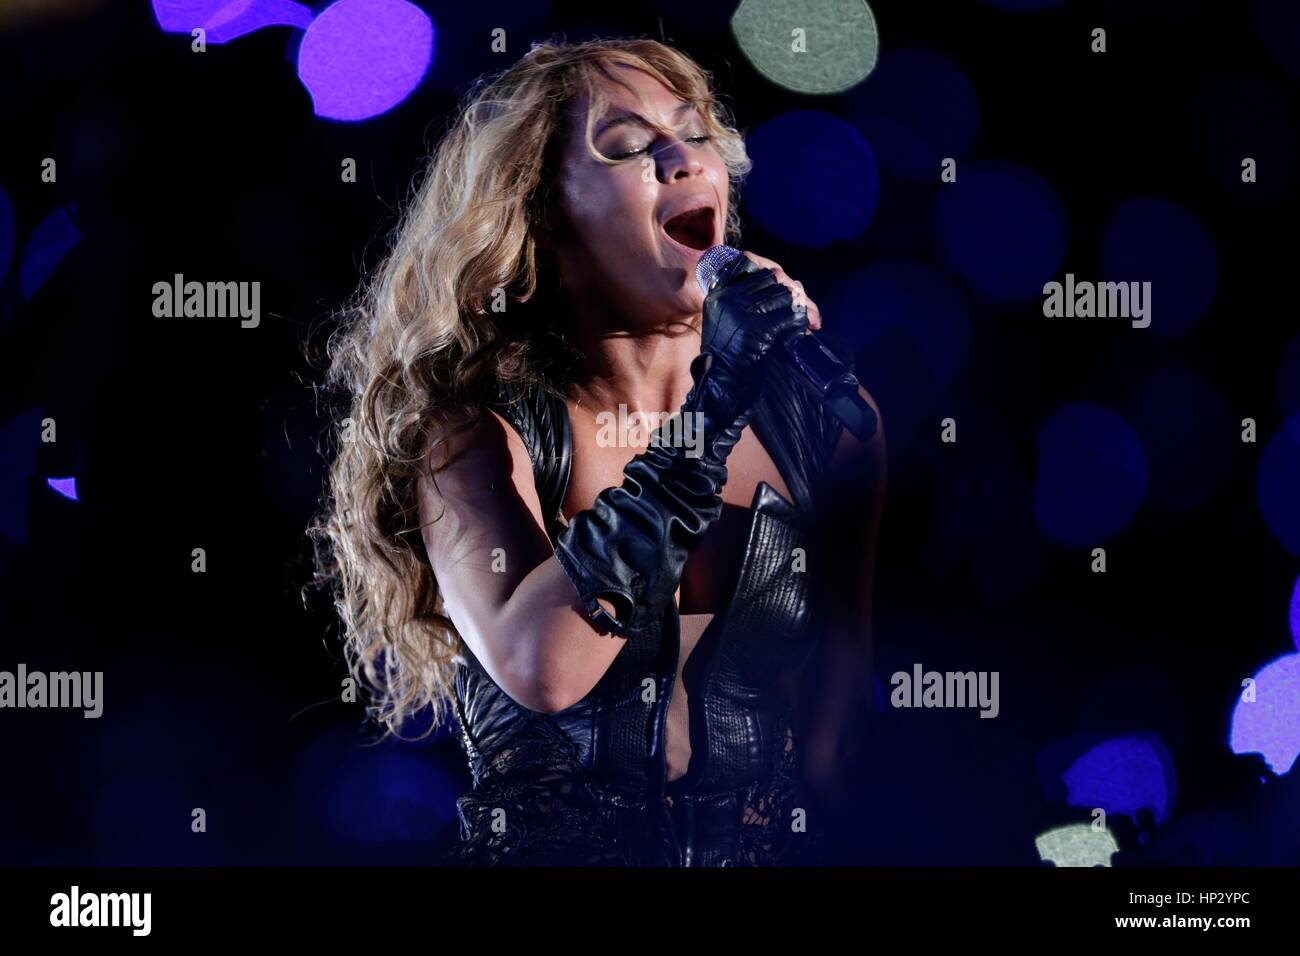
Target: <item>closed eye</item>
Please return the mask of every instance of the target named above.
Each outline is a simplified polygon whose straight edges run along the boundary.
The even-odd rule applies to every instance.
[[[634,150],[627,151],[612,158],[621,160],[631,158],[648,152],[652,143]],[[701,145],[712,140],[714,137],[709,134],[703,134],[688,138],[683,141],[695,145]]]

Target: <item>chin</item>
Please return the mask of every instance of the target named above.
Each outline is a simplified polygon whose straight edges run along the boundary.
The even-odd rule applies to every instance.
[[[689,286],[684,286],[674,301],[674,312],[683,317],[690,318],[701,314],[703,309],[704,297],[692,275],[689,279]]]

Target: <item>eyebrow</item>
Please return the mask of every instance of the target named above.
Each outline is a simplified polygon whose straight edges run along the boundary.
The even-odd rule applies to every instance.
[[[643,117],[638,114],[625,112],[604,120],[593,134],[593,138],[597,137],[609,129],[624,125],[639,125],[648,127],[652,125]],[[689,110],[694,110],[696,105],[688,102],[679,106],[672,114],[674,118]]]

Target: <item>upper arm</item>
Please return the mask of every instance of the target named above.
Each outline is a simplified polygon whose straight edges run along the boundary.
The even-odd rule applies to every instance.
[[[529,698],[530,663],[523,654],[525,641],[505,641],[506,613],[510,601],[527,577],[553,553],[544,529],[528,453],[518,435],[492,409],[485,409],[474,427],[433,442],[425,457],[418,492],[422,538],[444,601],[444,609],[459,633],[496,682],[523,703]]]
[[[613,640],[587,618],[573,584],[561,566],[546,532],[529,456],[520,436],[498,415],[487,408],[472,428],[432,447],[426,458],[426,476],[421,478],[419,492],[422,532],[430,563],[442,593],[444,610],[469,648],[500,688],[528,709],[552,713],[567,709],[591,691],[611,665],[625,642]],[[435,463],[438,468],[430,479],[427,469]]]

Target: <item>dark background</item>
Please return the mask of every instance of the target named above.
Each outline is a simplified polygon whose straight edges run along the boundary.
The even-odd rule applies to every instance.
[[[106,3],[0,33],[4,113],[0,185],[14,202],[18,245],[49,212],[73,203],[81,240],[30,300],[18,290],[16,259],[0,290],[0,397],[8,526],[26,512],[26,540],[1,535],[0,669],[105,671],[105,715],[94,721],[68,711],[0,711],[0,862],[24,864],[424,863],[455,832],[454,799],[470,782],[454,738],[370,747],[359,707],[337,700],[344,669],[328,602],[300,598],[310,567],[306,528],[325,475],[316,447],[327,424],[304,351],[378,256],[412,180],[470,78],[514,61],[532,38],[661,33],[713,72],[743,131],[797,108],[854,117],[856,96],[806,97],[783,90],[756,73],[725,28],[732,3],[557,3],[534,18],[503,5],[421,3],[440,26],[438,59],[422,87],[393,111],[358,125],[318,120],[290,62],[293,31],[272,27],[193,56],[186,36],[161,33],[144,3]],[[1294,773],[1275,779],[1258,758],[1228,752],[1228,721],[1241,681],[1293,647],[1286,614],[1300,562],[1267,526],[1255,498],[1258,458],[1296,405],[1295,186],[1297,77],[1263,45],[1249,3],[1103,2],[1016,13],[978,2],[873,1],[884,51],[939,51],[963,71],[979,102],[978,132],[960,161],[1012,160],[1051,182],[1069,225],[1063,273],[1101,279],[1097,246],[1116,201],[1158,195],[1192,212],[1214,240],[1218,276],[1212,306],[1188,333],[1170,338],[1120,322],[1048,321],[1038,299],[999,303],[979,294],[952,265],[935,231],[939,185],[882,174],[879,209],[863,235],[819,249],[793,246],[745,216],[745,244],[804,281],[830,329],[861,344],[862,379],[880,403],[892,454],[877,587],[877,670],[883,685],[895,669],[998,670],[1002,714],[863,708],[851,725],[865,755],[837,822],[836,862],[887,864],[1040,864],[1032,837],[1056,825],[1090,820],[1088,809],[1068,806],[1059,770],[1090,743],[1140,731],[1164,742],[1176,776],[1169,818],[1152,832],[1112,814],[1123,863],[1288,863],[1300,860],[1300,799]],[[1089,548],[1060,547],[1035,528],[1031,508],[1038,431],[1063,404],[1084,399],[1123,412],[1151,373],[1169,366],[1193,371],[1217,394],[1227,418],[1168,421],[1197,439],[1153,476],[1151,495],[1124,530],[1106,537],[1108,573],[1091,573]],[[841,293],[841,275],[888,260],[922,264],[958,294],[971,338],[952,375],[927,380],[927,349],[943,353],[942,328],[871,337],[872,306]],[[197,279],[261,281],[263,324],[153,318],[151,285],[178,272]],[[1157,494],[1226,459],[1222,478],[1192,507],[1156,508]],[[496,59],[474,36],[506,26],[512,51]],[[79,502],[53,495],[44,478],[76,473]],[[1261,158],[1258,189],[1236,182],[1241,155]],[[56,417],[59,443],[39,446],[33,421]],[[38,181],[44,156],[59,158],[58,183]],[[1089,53],[1089,32],[1106,26],[1109,52]],[[958,420],[958,443],[939,442],[939,419]],[[1239,422],[1256,418],[1260,443],[1241,444]],[[341,158],[357,158],[358,183],[340,183]],[[207,574],[190,572],[193,547],[207,549]],[[192,808],[207,809],[207,833],[190,832]],[[1269,109],[1232,91],[1265,88]],[[1210,127],[1202,106],[1226,96]]]

